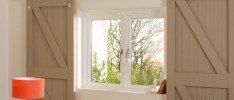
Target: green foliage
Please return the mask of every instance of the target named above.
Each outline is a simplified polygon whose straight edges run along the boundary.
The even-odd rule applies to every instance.
[[[97,53],[95,52],[93,52],[92,59],[92,82],[104,83],[108,83],[119,84],[120,82],[120,60],[121,56],[120,39],[120,21],[111,20],[110,22],[110,26],[108,30],[108,48],[107,52],[108,52],[107,62],[103,61],[99,64],[100,63],[97,58]]]
[[[132,84],[135,85],[151,85],[155,79],[157,80],[157,84],[160,85],[162,82],[164,78],[164,73],[162,65],[161,66],[160,62],[156,62],[155,66],[153,63],[146,64],[148,65],[143,69],[141,69],[139,64],[134,66],[135,67],[137,68],[133,69],[132,70]]]
[[[162,51],[162,44],[163,40],[161,39],[157,39],[157,38],[163,30],[160,22],[159,24],[157,19],[135,19],[133,20],[132,21],[132,31],[131,36],[132,40],[132,84],[135,85],[151,85],[155,79],[157,80],[158,84],[159,86],[164,79],[163,62],[159,60],[156,60],[154,57]]]
[[[159,44],[163,44],[162,43],[163,40],[158,39],[155,43],[155,37],[157,37],[162,30],[159,23],[154,23],[158,20],[154,20],[136,19],[131,22],[133,23],[132,30],[132,49],[132,73],[131,80],[133,85],[151,85],[155,79],[158,81],[158,85],[160,85],[164,78],[164,66],[162,61],[156,60],[154,58],[155,55],[162,51]],[[120,21],[112,20],[110,20],[110,25],[108,31],[108,48],[107,52],[108,54],[107,61],[99,61],[98,58],[99,55],[95,52],[92,53],[92,82],[104,83],[108,83],[119,84],[120,82],[120,71],[121,53],[121,49],[120,44],[121,46],[120,37],[121,37],[120,30]]]
[[[92,82],[95,82],[102,83],[106,81],[101,78],[105,75],[102,75],[102,73],[105,68],[105,62],[102,62],[102,64],[98,64],[98,57],[97,53],[93,53],[92,58],[92,65],[93,63],[92,70]]]

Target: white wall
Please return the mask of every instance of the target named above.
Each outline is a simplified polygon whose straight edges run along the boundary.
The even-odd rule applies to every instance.
[[[0,100],[12,100],[11,95],[11,78],[17,76],[25,76],[26,62],[26,26],[25,15],[26,17],[25,11],[26,13],[26,0],[0,0],[0,51]]]
[[[9,78],[8,69],[8,0],[0,0],[0,15],[1,13],[0,18],[0,100],[8,100],[8,76]]]
[[[26,72],[26,0],[8,0],[9,2],[9,23],[9,63],[11,73],[9,74],[12,76],[24,76]]]
[[[78,0],[78,9],[79,11],[94,10],[101,10],[120,9],[128,9],[147,8],[152,8],[165,7],[166,5],[166,0],[97,0],[99,1],[91,0]],[[166,95],[149,94],[143,93],[139,93],[121,92],[106,91],[100,90],[92,90],[82,89],[78,89],[77,96],[76,95],[77,100],[119,100],[166,100]]]
[[[0,0],[0,56],[0,100],[11,100],[11,78],[15,76],[25,76],[26,66],[26,19],[25,21],[26,15],[26,0]],[[78,0],[78,5],[79,9],[85,9],[89,10],[98,9],[111,9],[134,8],[145,8],[158,7],[165,6],[165,2],[154,0],[98,0],[98,2],[93,0]],[[148,98],[154,98],[154,96],[149,94],[148,95],[138,94],[140,95],[133,94],[110,92],[103,92],[88,91],[78,93],[78,100],[105,100],[104,95],[105,96],[109,93],[110,97],[106,98],[107,99],[111,98],[115,98],[119,100],[128,100],[132,99],[137,100],[144,99],[151,100]],[[159,97],[157,95],[158,100],[165,100],[166,96]],[[113,94],[116,97],[112,97]],[[167,0],[162,0],[165,1]]]
[[[9,88],[10,96],[9,96],[11,99],[11,78],[14,77],[25,76],[26,70],[26,0],[8,0],[9,4],[9,9],[8,13],[9,17],[8,23],[9,21],[8,29],[9,27],[8,34],[8,39],[9,57],[9,78]]]
[[[101,9],[116,9],[133,8],[150,8],[166,6],[166,0],[78,0],[77,5],[78,5],[78,9],[81,10],[92,10],[96,9],[94,10]]]

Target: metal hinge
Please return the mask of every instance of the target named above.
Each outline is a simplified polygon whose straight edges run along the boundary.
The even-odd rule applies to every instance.
[[[72,1],[70,0],[68,0],[68,7],[72,7]]]
[[[31,8],[30,4],[29,6],[28,4],[27,9],[30,10]]]

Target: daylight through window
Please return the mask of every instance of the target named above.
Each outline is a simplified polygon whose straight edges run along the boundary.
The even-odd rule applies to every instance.
[[[164,16],[159,17],[152,14],[141,14],[133,15],[129,16],[128,13],[124,13],[116,15],[110,15],[106,14],[104,15],[95,13],[95,15],[89,14],[85,17],[84,22],[84,30],[82,45],[83,43],[82,62],[82,74],[82,84],[85,88],[100,89],[122,90],[125,91],[144,91],[147,86],[152,85],[155,80],[157,81],[157,85],[161,85],[162,82],[165,78],[165,64],[164,60],[165,50],[164,48],[165,24]]]

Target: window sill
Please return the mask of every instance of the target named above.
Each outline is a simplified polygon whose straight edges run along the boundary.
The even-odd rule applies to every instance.
[[[100,90],[84,89],[78,89],[77,95],[78,99],[79,100],[110,100],[110,97],[113,100],[146,100],[144,99],[151,100],[166,100],[166,95],[164,94],[154,94],[141,92],[137,92],[121,91],[116,91],[104,90]]]

